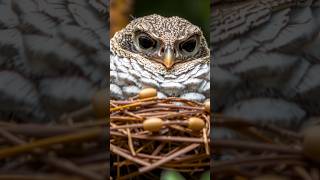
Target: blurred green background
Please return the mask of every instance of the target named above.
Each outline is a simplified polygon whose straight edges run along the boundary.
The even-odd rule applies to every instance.
[[[201,28],[208,42],[209,42],[209,30],[210,8],[210,0],[134,0],[133,15],[135,17],[139,17],[152,14],[158,14],[164,16],[178,16],[186,19],[193,23]]]

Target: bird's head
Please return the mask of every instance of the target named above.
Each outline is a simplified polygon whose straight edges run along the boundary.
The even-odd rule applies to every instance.
[[[116,33],[113,38],[120,48],[132,53],[138,54],[154,63],[160,64],[168,70],[172,69],[177,64],[185,63],[194,60],[207,57],[209,56],[209,50],[206,41],[200,28],[197,26],[182,18],[174,16],[172,17],[165,17],[158,15],[150,15],[144,17],[138,18],[132,21],[122,30]]]

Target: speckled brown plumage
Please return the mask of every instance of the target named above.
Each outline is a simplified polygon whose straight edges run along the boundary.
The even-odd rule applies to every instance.
[[[153,87],[159,89],[161,97],[172,96],[189,97],[195,100],[203,100],[209,96],[210,82],[210,69],[209,65],[210,53],[205,39],[200,28],[194,25],[185,19],[178,17],[163,17],[159,15],[151,15],[135,19],[122,30],[116,33],[110,42],[111,48],[111,64],[110,68],[111,84],[111,97],[116,98],[123,98],[132,95],[142,88],[147,87]],[[155,51],[141,51],[135,41],[137,34],[143,32],[154,39],[159,44]],[[175,64],[169,69],[160,62],[153,59],[158,58],[163,58],[161,52],[161,48],[174,49],[175,57],[180,62]],[[192,53],[183,54],[179,49],[178,45],[192,37],[197,38],[197,49]]]

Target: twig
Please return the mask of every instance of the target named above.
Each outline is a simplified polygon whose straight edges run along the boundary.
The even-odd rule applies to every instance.
[[[146,167],[139,168],[139,172],[144,173],[151,170],[156,168],[161,165],[167,162],[168,162],[176,157],[177,157],[186,153],[193,150],[194,149],[200,145],[201,144],[192,144],[188,146],[167,157],[160,160],[154,163],[149,166],[144,166]]]
[[[6,158],[12,156],[18,155],[22,153],[29,152],[36,148],[45,148],[51,145],[56,144],[60,144],[81,141],[85,141],[93,138],[102,137],[103,133],[103,132],[102,128],[94,128],[85,131],[69,134],[57,136],[52,137],[34,141],[30,143],[25,144],[1,149],[0,152],[0,159]]]

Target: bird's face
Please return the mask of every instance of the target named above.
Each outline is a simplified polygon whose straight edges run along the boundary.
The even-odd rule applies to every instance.
[[[168,31],[161,34],[152,33],[148,33],[147,31],[141,29],[137,29],[134,33],[133,37],[134,37],[133,41],[137,51],[145,56],[149,59],[162,64],[169,69],[173,67],[177,63],[186,61],[191,60],[198,51],[199,53],[201,32],[199,31],[186,35],[179,37],[175,37],[171,31]]]
[[[151,15],[133,20],[128,26],[118,33],[115,34],[115,38],[118,44],[121,48],[136,54],[139,54],[153,63],[161,64],[163,66],[168,70],[172,69],[175,65],[185,63],[194,60],[207,57],[209,56],[209,50],[207,46],[206,41],[199,27],[192,24],[186,20],[178,17],[170,17],[168,18],[157,15]]]

